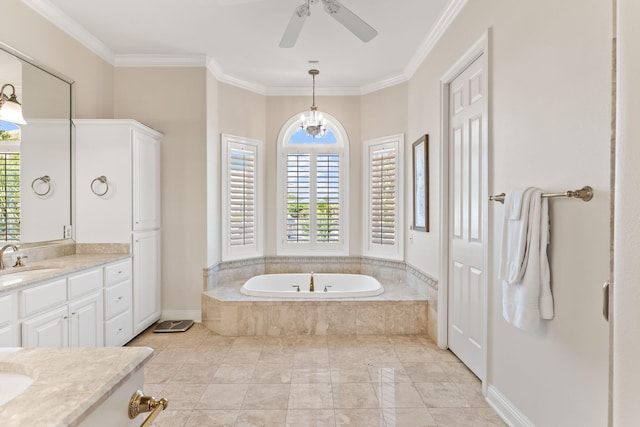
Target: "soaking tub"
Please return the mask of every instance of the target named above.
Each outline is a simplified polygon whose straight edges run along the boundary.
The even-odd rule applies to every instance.
[[[305,273],[294,274],[268,274],[255,276],[246,281],[240,290],[242,294],[253,296],[288,298],[317,299],[350,298],[373,296],[383,293],[384,289],[378,280],[370,276],[358,274],[345,274],[317,273],[313,274],[315,292],[310,292],[311,274]]]

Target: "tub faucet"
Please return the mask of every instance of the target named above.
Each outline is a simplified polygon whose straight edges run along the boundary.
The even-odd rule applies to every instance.
[[[310,277],[310,283],[309,290],[310,292],[314,292],[314,274],[315,273],[311,272]]]
[[[0,251],[0,270],[1,270],[5,269],[5,265],[3,257],[6,250],[10,248],[14,251],[12,252],[18,252],[18,250],[19,250],[17,246],[13,244],[7,244],[1,248]]]

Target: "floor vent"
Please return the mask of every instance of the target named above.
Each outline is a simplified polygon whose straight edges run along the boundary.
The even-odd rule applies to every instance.
[[[166,320],[162,321],[156,325],[153,332],[155,333],[178,332],[184,332],[190,328],[194,324],[194,320]]]

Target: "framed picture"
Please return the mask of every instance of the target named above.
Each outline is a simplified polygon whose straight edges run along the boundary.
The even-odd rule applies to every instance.
[[[429,231],[429,178],[428,135],[424,135],[412,144],[413,170],[413,230],[427,232]]]

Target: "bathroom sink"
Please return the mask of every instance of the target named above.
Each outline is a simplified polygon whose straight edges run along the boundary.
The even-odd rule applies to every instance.
[[[1,406],[24,392],[33,382],[33,378],[23,374],[11,372],[0,372],[0,384],[3,384],[0,388],[0,406]],[[0,370],[2,367],[0,364]]]
[[[14,347],[5,347],[0,349],[0,406],[11,400],[21,394],[28,387],[35,381],[30,376],[20,373],[14,372],[15,370],[11,363],[3,363],[2,361],[16,352],[20,350],[20,348]]]
[[[61,268],[42,266],[27,266],[29,267],[16,268],[16,270],[12,270],[8,269],[0,273],[0,285],[9,285],[18,283],[58,271]]]

